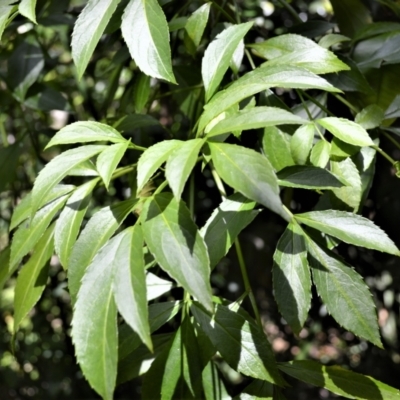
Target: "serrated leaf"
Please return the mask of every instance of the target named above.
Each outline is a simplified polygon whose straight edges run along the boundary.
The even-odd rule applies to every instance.
[[[358,113],[355,118],[355,122],[365,129],[372,129],[380,126],[380,125],[385,117],[384,110],[377,105],[371,104]]]
[[[95,186],[98,182],[98,179],[94,179],[77,188],[72,194],[68,200],[56,223],[54,237],[55,249],[61,264],[65,269],[67,266],[69,257],[73,246],[75,242],[83,219],[85,215],[90,202],[92,192]]]
[[[264,129],[262,140],[262,148],[264,153],[276,171],[278,171],[290,165],[294,165],[294,161],[291,154],[289,140],[290,136],[275,126],[271,126]]]
[[[263,128],[269,126],[273,126],[287,124],[298,124],[300,125],[306,123],[307,121],[289,112],[276,107],[260,107],[262,106],[241,110],[234,114],[228,116],[219,122],[208,132],[206,132],[208,137],[210,137],[237,130],[245,130]]]
[[[285,373],[299,380],[318,387],[322,387],[338,395],[351,399],[376,400],[376,399],[393,400],[397,400],[400,396],[399,390],[389,386],[369,376],[363,375],[338,366],[329,366],[323,365],[314,361],[299,360],[279,364],[279,369]]]
[[[174,284],[170,281],[161,278],[149,272],[146,275],[147,298],[147,302],[153,300],[170,291]]]
[[[329,160],[331,146],[330,143],[325,140],[319,140],[313,147],[311,151],[310,160],[313,165],[317,167],[324,168],[325,168]]]
[[[297,129],[293,135],[290,142],[290,148],[293,159],[296,163],[302,165],[306,164],[309,155],[312,147],[314,136],[314,131],[315,129],[313,124],[305,124]]]
[[[327,210],[325,211],[316,211],[305,213],[295,215],[296,220],[320,231],[335,237],[347,243],[396,255],[400,255],[399,250],[390,238],[386,235],[387,234],[371,221],[359,215],[343,211]]]
[[[0,40],[1,40],[4,30],[6,27],[8,20],[9,17],[13,9],[13,6],[8,4],[13,2],[11,1],[10,1],[3,5],[2,3],[0,6]]]
[[[316,120],[317,123],[325,128],[335,136],[341,140],[345,142],[353,145],[362,147],[365,146],[374,146],[373,142],[366,130],[359,125],[354,122],[344,118],[330,117],[326,117],[321,119]]]
[[[48,270],[49,266],[47,262],[52,257],[54,246],[53,236],[54,230],[54,224],[47,229],[36,246],[33,254],[27,263],[23,267],[18,275],[15,288],[14,307],[14,322],[13,329],[14,333],[18,331],[19,326],[22,320],[38,301],[47,283],[48,277]]]
[[[206,103],[211,98],[216,91],[224,75],[229,67],[230,61],[239,43],[251,28],[253,24],[253,22],[246,23],[230,26],[219,34],[216,37],[208,46],[204,54],[202,61],[202,75],[205,91]]]
[[[98,0],[89,0],[88,2],[75,23],[73,32],[71,45],[72,49],[72,57],[77,68],[78,80],[82,77],[84,72],[97,45],[120,0],[107,0],[99,2]]]
[[[23,257],[31,251],[38,242],[55,215],[64,205],[68,198],[68,195],[64,195],[53,201],[38,211],[32,221],[28,221],[24,224],[19,226],[14,235],[11,246],[10,269],[20,262]]]
[[[195,225],[191,218],[189,211],[182,201],[178,202],[171,194],[158,194],[145,203],[141,216],[146,244],[159,265],[173,278],[208,309],[212,311],[211,290],[209,279],[210,271],[210,264],[206,246]]]
[[[131,0],[125,9],[122,19],[122,23],[121,28],[124,39],[127,44],[130,53],[135,62],[142,71],[147,75],[157,78],[164,79],[175,84],[176,82],[172,69],[171,58],[171,53],[169,43],[169,31],[167,22],[164,13],[157,0]]]
[[[96,161],[97,170],[105,185],[107,189],[108,188],[111,178],[123,156],[128,148],[129,142],[119,143],[110,146],[99,155]]]
[[[198,154],[204,143],[204,139],[193,139],[187,141],[176,147],[169,156],[166,164],[165,175],[168,182],[177,200],[180,200],[185,184],[191,173],[197,161]]]
[[[117,130],[110,126],[105,124],[93,121],[79,121],[74,123],[73,123],[66,126],[56,133],[47,145],[46,149],[56,145],[80,143],[103,141],[109,141],[113,143],[125,142],[126,141]]]
[[[167,160],[169,156],[172,152],[182,141],[176,140],[165,140],[154,145],[145,150],[139,159],[137,167],[137,194],[142,190],[144,186],[161,165]]]
[[[214,210],[212,214],[200,231],[201,236],[203,237],[208,249],[211,268],[215,267],[222,257],[226,255],[238,235],[247,225],[251,223],[258,214],[260,210],[254,210],[255,203],[249,200],[240,194],[237,193],[222,201],[218,208]]]
[[[197,9],[188,19],[185,25],[185,30],[184,43],[186,48],[191,55],[195,55],[208,21],[211,3],[206,3]]]
[[[345,186],[334,175],[325,169],[311,166],[300,165],[298,166],[293,166],[287,167],[277,173],[278,181],[279,185],[282,186],[299,188],[310,189],[318,189],[320,190],[338,188]]]
[[[231,84],[228,88],[217,93],[213,99],[204,107],[204,111],[199,122],[198,132],[202,132],[211,120],[233,105],[238,103],[242,100],[272,87],[277,87],[299,89],[307,89],[314,88],[324,90],[330,92],[339,92],[340,90],[331,85],[324,79],[302,68],[290,66],[264,66],[256,69],[246,74]]]
[[[68,261],[68,286],[72,304],[74,304],[78,293],[81,281],[87,267],[91,262],[93,258],[99,250],[115,232],[135,206],[137,199],[131,199],[109,206],[103,208],[94,214],[85,227],[72,249],[70,257]]]
[[[242,316],[228,309],[228,307],[218,304],[214,316],[212,316],[207,312],[197,303],[193,302],[191,308],[192,313],[202,329],[227,363],[234,369],[244,374],[255,378],[269,381],[279,386],[286,384],[280,375],[268,341],[263,331],[254,323],[248,321]]]
[[[311,304],[311,277],[307,257],[306,245],[300,228],[291,222],[279,240],[274,254],[273,275],[273,279],[274,295],[282,315],[291,327],[295,333],[299,333],[306,321]]]
[[[261,204],[287,219],[288,217],[283,210],[281,201],[279,195],[279,188],[276,176],[271,165],[268,160],[259,153],[253,150],[240,146],[222,143],[210,142],[209,146],[211,150],[212,160],[216,170],[223,180],[230,186],[241,193],[248,198]]]
[[[50,161],[40,172],[36,179],[32,190],[31,211],[32,216],[42,204],[46,196],[54,186],[62,180],[74,167],[96,155],[107,148],[107,146],[95,145],[89,145],[65,151]]]
[[[36,10],[35,12],[36,4],[36,0],[21,0],[21,2],[19,5],[18,9],[19,13],[27,18],[36,24]]]

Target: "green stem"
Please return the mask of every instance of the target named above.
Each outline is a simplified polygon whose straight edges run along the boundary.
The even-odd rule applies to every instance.
[[[388,139],[398,148],[400,149],[400,143],[396,140],[389,134],[386,131],[382,130],[381,129],[381,133]]]
[[[234,24],[236,24],[236,20],[232,17],[218,4],[215,1],[211,0],[212,5],[221,13],[231,22]]]
[[[132,171],[136,168],[137,164],[135,162],[135,164],[123,167],[120,168],[115,171],[112,176],[111,179],[112,180],[116,179]]]
[[[160,184],[160,185],[155,191],[153,195],[156,195],[160,193],[168,184],[167,180],[164,181],[164,182]]]
[[[251,54],[247,48],[245,48],[245,53],[253,70],[256,68],[254,61]]]
[[[298,23],[303,23],[303,21],[299,16],[297,12],[295,11],[293,7],[284,0],[278,0],[278,1],[292,16]]]
[[[304,99],[300,90],[296,90],[297,93],[300,99],[302,104],[305,109],[308,116],[311,122],[312,120],[313,122],[313,118],[311,112],[310,112],[308,107]]]
[[[317,100],[315,99],[306,92],[305,91],[301,91],[302,93],[305,97],[316,105],[323,111],[328,115],[332,116],[336,116],[330,111],[323,105]]]
[[[395,160],[384,151],[380,148],[377,146],[371,146],[385,158],[393,165],[397,164],[396,163],[396,160]]]
[[[137,150],[139,151],[143,151],[147,150],[147,148],[140,146],[137,145],[133,143],[130,143],[128,147],[131,149]]]
[[[332,93],[333,96],[344,104],[355,113],[357,114],[359,111],[358,109],[349,102],[343,97],[340,95],[336,93]]]

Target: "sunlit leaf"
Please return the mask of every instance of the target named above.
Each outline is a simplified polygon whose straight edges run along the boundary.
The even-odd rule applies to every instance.
[[[18,9],[20,14],[24,16],[29,19],[36,24],[36,10],[35,12],[36,4],[36,0],[21,0],[21,2]]]
[[[297,129],[293,135],[290,142],[291,155],[296,163],[302,165],[306,164],[309,155],[311,150],[314,137],[314,131],[315,129],[313,124],[305,124]]]

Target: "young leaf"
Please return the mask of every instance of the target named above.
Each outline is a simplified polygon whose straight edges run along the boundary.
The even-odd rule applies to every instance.
[[[97,45],[106,27],[120,0],[107,0],[100,2],[96,0],[89,0],[88,2],[75,23],[73,32],[71,45],[72,49],[72,57],[77,68],[78,80],[82,77],[84,72]]]
[[[282,186],[309,189],[321,189],[319,190],[339,188],[344,185],[335,176],[325,169],[311,166],[300,165],[298,166],[293,166],[287,167],[277,173],[278,181],[279,185]]]
[[[256,324],[248,321],[241,315],[220,304],[216,306],[216,312],[213,317],[207,312],[197,303],[193,302],[191,308],[192,313],[202,329],[227,363],[234,369],[244,374],[255,378],[269,381],[279,386],[286,384],[280,375],[274,358],[270,346],[264,333]]]
[[[142,71],[147,75],[174,83],[176,82],[172,69],[171,58],[171,53],[169,43],[169,31],[167,22],[164,13],[157,0],[130,0],[123,14],[121,28],[123,37],[127,44],[130,53],[135,62]]]
[[[271,126],[264,129],[262,140],[262,148],[264,153],[276,171],[278,171],[288,166],[294,165],[294,161],[291,154],[289,140],[290,136],[275,126]]]
[[[96,162],[96,165],[98,172],[102,179],[107,189],[108,188],[112,175],[114,172],[125,153],[128,147],[129,141],[124,143],[118,143],[110,146],[99,155]]]
[[[204,139],[193,139],[187,141],[176,147],[169,157],[166,166],[165,174],[173,193],[177,200],[180,200],[185,184],[193,169],[197,161],[198,154],[204,143]]]
[[[355,122],[365,129],[372,129],[380,126],[385,116],[383,109],[375,104],[371,104],[358,113],[355,118]]]
[[[145,150],[139,159],[137,167],[137,194],[141,191],[150,178],[157,170],[168,158],[174,149],[183,142],[176,140],[165,140],[154,145]]]
[[[211,289],[209,280],[210,270],[210,264],[206,246],[195,225],[191,218],[190,213],[182,201],[178,202],[169,194],[158,194],[145,203],[141,216],[146,244],[159,265],[173,278],[204,305],[207,309],[212,310]]]
[[[208,137],[210,137],[237,130],[245,130],[263,128],[269,126],[273,126],[287,124],[305,124],[307,121],[289,112],[276,107],[255,107],[249,109],[241,110],[234,114],[227,117],[213,126],[209,132],[206,131]]]
[[[118,143],[126,141],[117,130],[110,126],[105,124],[93,121],[79,121],[74,123],[73,123],[66,126],[56,133],[47,145],[46,149],[56,145],[80,143],[103,141],[109,141],[113,143]]]
[[[400,255],[400,251],[393,242],[386,234],[386,233],[377,226],[371,221],[359,215],[348,212],[332,210],[316,211],[295,215],[296,220],[320,231],[335,237],[347,243],[396,255]]]
[[[299,360],[280,364],[279,367],[283,372],[299,380],[318,387],[322,387],[338,395],[351,399],[356,399],[373,400],[377,399],[392,400],[397,400],[400,396],[399,390],[389,386],[371,377],[350,371],[339,366],[329,366],[323,365],[314,361]]]
[[[109,206],[103,208],[93,215],[86,225],[72,249],[70,257],[68,261],[68,286],[72,304],[75,303],[77,294],[86,269],[98,251],[111,237],[134,207],[136,203],[136,199],[131,199]]]
[[[382,348],[382,344],[380,340],[379,330],[375,307],[371,294],[360,275],[355,270],[348,266],[335,255],[329,251],[323,249],[309,238],[307,238],[307,246],[309,254],[309,261],[312,268],[313,280],[318,292],[326,306],[328,311],[339,324],[356,335],[369,341],[377,346]]]
[[[306,124],[298,128],[293,135],[290,142],[291,155],[296,163],[302,165],[306,164],[309,155],[311,150],[314,137],[314,125],[310,123],[311,124]]]
[[[260,154],[253,150],[240,146],[222,143],[210,142],[209,144],[211,151],[213,163],[218,173],[227,184],[247,197],[265,206],[283,217],[287,220],[288,216],[284,213],[279,195],[279,188],[276,176],[271,165],[267,159]]]
[[[116,303],[118,310],[128,325],[135,331],[150,350],[152,350],[152,344],[150,336],[150,331],[148,319],[146,292],[146,280],[144,267],[143,248],[143,237],[141,225],[136,225],[127,229],[118,235],[120,238],[118,253],[121,257],[113,265],[115,271],[114,274],[113,290]]]
[[[206,102],[213,96],[225,74],[229,67],[230,61],[236,49],[240,42],[253,25],[253,22],[246,23],[230,26],[219,34],[216,37],[209,45],[206,50],[202,62],[202,77],[204,82]]]
[[[295,224],[290,223],[287,228],[279,240],[274,254],[273,275],[273,279],[274,295],[282,315],[291,327],[295,333],[299,333],[306,321],[311,304],[311,277],[309,267],[307,260],[307,253],[304,238],[301,229]]]
[[[184,43],[187,50],[190,54],[194,56],[198,48],[204,31],[206,27],[210,11],[211,3],[206,3],[196,10],[188,19],[185,25],[185,30]]]
[[[83,219],[86,213],[91,198],[91,194],[99,179],[94,179],[77,188],[72,194],[56,222],[54,237],[55,247],[56,252],[60,260],[61,265],[66,268],[71,251],[76,239]]]
[[[366,130],[356,123],[349,120],[343,118],[331,117],[325,117],[316,121],[317,123],[325,128],[335,136],[341,140],[345,142],[353,145],[362,147],[365,146],[374,146],[374,142],[372,140],[369,136]]]
[[[89,145],[65,151],[50,161],[41,171],[37,177],[32,190],[31,211],[32,216],[36,213],[37,209],[42,205],[46,196],[54,186],[62,180],[74,167],[96,155],[107,148],[107,146],[95,145]]]
[[[22,320],[38,301],[47,283],[48,275],[48,261],[53,253],[54,246],[53,242],[54,224],[47,229],[36,246],[33,254],[27,263],[22,268],[18,276],[15,288],[14,309],[14,324],[13,329],[14,333],[18,331],[19,326]]]
[[[316,143],[312,149],[311,153],[310,158],[311,163],[316,167],[325,168],[329,160],[331,146],[330,143],[324,140],[321,140]]]
[[[27,18],[36,24],[36,14],[35,10],[36,6],[36,0],[21,0],[21,2],[19,5],[18,9],[19,13]]]
[[[147,298],[147,302],[153,300],[170,291],[174,284],[170,281],[161,278],[149,272],[146,275]]]
[[[211,268],[215,267],[221,258],[225,256],[239,234],[247,225],[251,223],[258,214],[260,210],[254,210],[255,203],[249,200],[240,194],[236,193],[223,201],[214,211],[203,227],[200,232],[207,246],[210,259]]]

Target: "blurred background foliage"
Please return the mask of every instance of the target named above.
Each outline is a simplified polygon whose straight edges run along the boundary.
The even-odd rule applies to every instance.
[[[185,138],[201,113],[200,59],[208,40],[203,38],[194,66],[186,67],[194,61],[183,49],[185,18],[203,3],[199,1],[160,0],[170,24],[172,52],[178,87],[151,79],[140,73],[129,56],[118,28],[123,7],[118,8],[97,48],[83,79],[78,82],[70,51],[70,38],[73,25],[86,1],[77,0],[37,0],[37,26],[12,10],[0,44],[0,249],[0,284],[2,288],[0,302],[0,399],[96,399],[96,395],[89,387],[77,366],[70,337],[71,308],[65,281],[66,275],[55,256],[51,260],[49,282],[41,300],[24,321],[15,339],[15,354],[12,350],[13,298],[16,272],[8,273],[9,224],[13,208],[30,190],[38,171],[59,152],[58,148],[43,152],[46,143],[63,125],[79,120],[96,120],[112,124],[139,145],[146,146],[166,138]],[[337,116],[353,118],[356,111],[375,102],[392,114],[391,124],[381,135],[381,147],[396,160],[400,160],[400,151],[392,142],[400,133],[400,125],[396,120],[400,115],[400,82],[400,2],[395,0],[367,1],[318,0],[314,1],[292,0],[288,9],[283,1],[239,0],[235,2],[217,0],[204,38],[214,37],[222,27],[215,22],[227,20],[226,16],[255,20],[254,28],[247,37],[247,44],[292,31],[318,40],[327,33],[340,33],[353,39],[332,45],[353,69],[327,78],[345,92],[340,102],[336,97],[317,98]],[[400,389],[400,351],[398,339],[400,294],[400,259],[341,243],[338,250],[365,278],[374,294],[385,350],[378,349],[339,327],[327,313],[315,293],[308,321],[299,336],[295,336],[279,314],[272,293],[271,270],[273,253],[278,239],[285,227],[284,220],[266,210],[241,234],[244,254],[267,333],[279,361],[311,358],[328,364],[335,363],[372,376]],[[378,156],[373,184],[361,213],[384,229],[396,243],[400,244],[400,185],[395,168]],[[236,258],[232,252],[219,263],[212,277],[215,294],[234,300],[244,291]],[[202,225],[221,200],[212,178],[198,169],[196,205],[198,226]],[[117,200],[128,198],[134,189],[132,176],[113,181],[108,194],[101,187],[96,191],[88,217],[113,198]],[[288,399],[329,399],[339,397],[292,380],[293,387],[284,391]],[[298,212],[313,209],[319,197],[307,191],[297,190],[291,194],[290,207]],[[222,362],[220,368],[232,396],[248,382]],[[139,379],[120,385],[115,399],[140,399]],[[277,89],[276,94],[291,107],[299,102],[295,93]],[[262,147],[262,137],[247,135],[248,145]],[[133,163],[139,154],[130,151],[123,163]],[[83,177],[67,178],[66,183],[79,182]],[[173,331],[173,321],[160,332]],[[242,70],[251,69],[245,58]],[[174,299],[174,290],[166,297]]]

